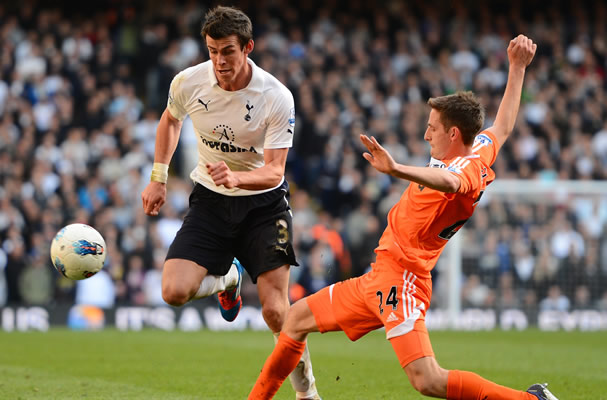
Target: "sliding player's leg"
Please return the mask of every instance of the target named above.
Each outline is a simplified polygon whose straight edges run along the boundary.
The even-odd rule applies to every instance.
[[[529,393],[508,388],[489,381],[472,372],[453,370],[449,371],[440,367],[433,356],[416,359],[405,366],[405,370],[413,387],[422,394],[426,396],[454,400],[474,400],[481,399],[504,400],[539,400],[535,395]],[[391,340],[397,354],[409,340],[404,337],[399,337]]]
[[[485,379],[474,373],[465,371],[453,370],[448,370],[441,368],[435,359],[424,319],[426,304],[423,297],[417,298],[417,293],[422,293],[425,283],[423,278],[418,279],[410,278],[405,280],[405,293],[412,293],[402,297],[396,296],[394,302],[402,302],[403,307],[393,311],[398,320],[404,311],[404,318],[401,323],[390,321],[386,324],[386,334],[391,343],[396,354],[413,387],[422,394],[426,396],[456,400],[475,400],[480,399],[503,400],[558,400],[543,385],[534,385],[525,392],[502,386]]]
[[[544,387],[546,386],[537,384],[532,386],[526,391],[521,391],[502,386],[485,379],[474,373],[465,371],[451,370],[448,375],[446,399],[462,400],[483,398],[501,400],[558,400]]]

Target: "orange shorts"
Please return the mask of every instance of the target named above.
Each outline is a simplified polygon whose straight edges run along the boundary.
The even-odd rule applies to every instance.
[[[425,324],[425,314],[430,302],[431,290],[431,279],[418,277],[400,266],[387,254],[380,252],[370,272],[362,276],[331,285],[308,297],[307,302],[315,318],[316,323],[321,333],[342,330],[353,341],[378,328],[385,327],[387,339],[389,339],[403,367],[416,359],[434,355]]]

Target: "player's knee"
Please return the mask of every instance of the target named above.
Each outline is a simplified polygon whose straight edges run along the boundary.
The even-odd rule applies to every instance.
[[[301,302],[306,300],[301,300],[291,306],[289,310],[286,321],[283,327],[283,331],[287,334],[292,338],[298,340],[302,340],[310,332],[307,328],[304,323],[306,315],[305,314],[305,310]]]
[[[179,288],[175,286],[167,285],[163,285],[162,290],[162,296],[164,301],[168,304],[174,306],[181,306],[185,304],[189,299],[189,293],[186,291]]]
[[[272,331],[277,332],[281,330],[285,320],[287,310],[285,306],[276,302],[263,304],[262,309],[262,314],[265,321]]]

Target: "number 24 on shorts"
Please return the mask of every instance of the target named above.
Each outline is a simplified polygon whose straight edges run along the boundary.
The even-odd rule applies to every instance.
[[[386,298],[385,307],[392,306],[392,310],[397,310],[397,308],[399,301],[397,297],[397,286],[392,286],[390,289]],[[375,293],[379,298],[379,308],[380,314],[383,314],[384,308],[382,307],[383,303],[384,293],[379,290]]]

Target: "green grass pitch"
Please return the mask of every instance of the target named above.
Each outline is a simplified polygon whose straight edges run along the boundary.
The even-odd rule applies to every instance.
[[[52,329],[48,332],[0,333],[0,399],[245,399],[273,345],[273,340],[269,332],[220,332],[202,331],[190,333],[147,330],[140,332],[121,332],[114,330],[95,332],[74,332],[62,329]],[[430,332],[439,363],[445,368],[471,370],[501,384],[524,390],[534,382],[549,382],[551,390],[562,400],[607,400],[607,332],[542,332],[531,330],[522,332]],[[309,340],[317,384],[323,399],[423,399],[411,387],[382,331],[372,333],[355,343],[350,342],[342,333],[312,334]],[[288,381],[277,394],[276,399],[295,399]]]

